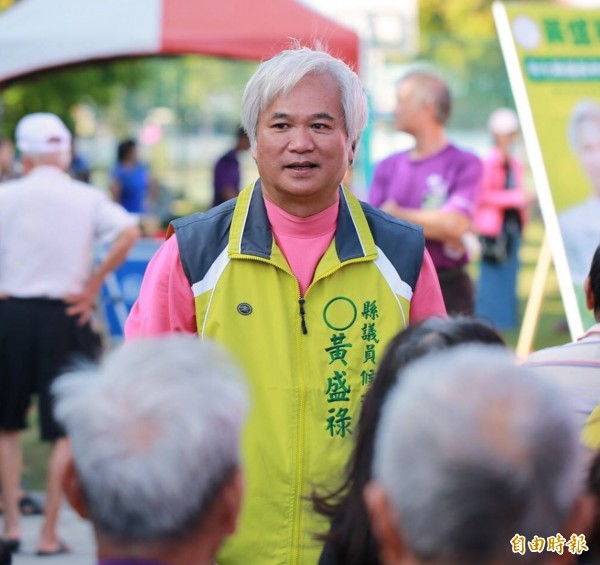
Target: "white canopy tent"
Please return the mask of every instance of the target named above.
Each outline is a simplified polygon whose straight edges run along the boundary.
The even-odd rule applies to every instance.
[[[293,0],[125,0],[22,0],[0,14],[0,84],[42,71],[89,61],[127,57],[197,53],[243,59],[259,59],[267,58],[286,46],[292,37],[308,44],[320,41],[334,54],[354,66],[358,65],[359,42],[357,34]]]

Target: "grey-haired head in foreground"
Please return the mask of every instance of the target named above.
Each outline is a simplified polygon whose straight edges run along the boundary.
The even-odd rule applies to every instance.
[[[398,536],[419,562],[475,564],[512,563],[515,557],[510,541],[517,532],[530,540],[536,535],[544,538],[561,532],[581,492],[583,477],[578,437],[569,407],[557,391],[539,380],[531,370],[517,366],[508,354],[492,347],[467,345],[426,357],[408,367],[385,404],[377,436],[373,474],[389,502]],[[540,557],[528,551],[528,556],[534,561]],[[525,556],[517,555],[521,562],[528,562]]]
[[[119,544],[151,542],[157,544],[191,536],[197,531],[223,486],[240,467],[240,434],[247,410],[246,390],[237,369],[219,347],[191,336],[176,336],[132,341],[108,354],[99,366],[84,367],[60,378],[53,387],[56,415],[64,425],[71,440],[76,470],[84,492],[87,509],[99,535]]]

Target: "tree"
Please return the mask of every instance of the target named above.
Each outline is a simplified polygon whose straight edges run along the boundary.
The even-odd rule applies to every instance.
[[[1,119],[1,134],[11,135],[18,120],[28,112],[47,111],[58,114],[70,128],[73,124],[72,110],[76,105],[86,103],[105,116],[109,124],[118,136],[131,135],[136,125],[142,122],[152,107],[168,107],[173,110],[182,129],[186,130],[204,127],[211,129],[229,128],[238,121],[241,96],[244,86],[256,67],[256,62],[231,60],[201,56],[184,56],[125,60],[113,62],[93,63],[66,69],[49,71],[10,85],[1,95],[0,106],[4,105],[4,115]]]
[[[448,2],[441,0],[420,0],[421,57],[434,63],[448,79],[454,95],[453,123],[466,127],[481,127],[492,108],[511,103],[510,90],[494,26],[491,8],[492,0],[455,0]]]
[[[129,89],[139,88],[148,78],[148,66],[145,60],[91,64],[59,70],[48,71],[8,86],[2,94],[2,103],[4,110],[1,133],[5,135],[11,135],[17,122],[23,115],[38,111],[52,112],[60,116],[69,127],[73,127],[72,109],[76,104],[87,102],[100,107],[107,107],[112,101],[117,91],[122,88]]]
[[[465,127],[481,127],[485,122],[490,112],[498,106],[512,105],[512,95],[495,27],[491,7],[494,0],[420,0],[420,27],[422,40],[420,58],[432,62],[450,82],[454,95],[455,107],[453,113],[453,122]]]

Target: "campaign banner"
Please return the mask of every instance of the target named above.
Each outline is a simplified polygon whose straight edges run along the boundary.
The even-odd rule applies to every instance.
[[[600,10],[585,10],[549,4],[531,3],[497,3],[493,7],[495,21],[519,116],[541,210],[552,253],[571,334],[575,338],[595,321],[586,306],[583,287],[595,249],[600,243]]]

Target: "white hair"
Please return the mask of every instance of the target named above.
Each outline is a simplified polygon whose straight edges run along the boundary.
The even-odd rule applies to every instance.
[[[323,75],[332,77],[339,86],[341,103],[343,110],[345,128],[349,145],[356,149],[367,120],[368,111],[365,91],[356,73],[344,62],[321,50],[315,50],[295,44],[295,48],[282,51],[271,59],[262,63],[247,84],[242,99],[242,123],[254,149],[256,142],[256,132],[259,116],[277,96],[288,93],[307,75]]]
[[[55,415],[64,425],[71,440],[75,463],[92,520],[100,533],[117,543],[163,542],[195,533],[224,484],[240,464],[240,434],[247,410],[246,390],[236,367],[215,344],[199,341],[196,337],[179,334],[167,337],[135,340],[108,354],[98,367],[85,367],[59,378],[52,388],[56,398]]]
[[[546,537],[559,532],[583,486],[582,459],[576,429],[568,406],[557,391],[540,381],[532,371],[516,366],[508,354],[494,347],[467,345],[429,356],[409,366],[385,403],[375,445],[374,476],[387,493],[397,518],[401,536],[418,560],[486,564],[497,558],[503,563],[511,563],[513,558],[509,541],[517,532],[530,540],[535,535]]]
[[[579,135],[579,128],[582,123],[588,121],[594,121],[600,124],[600,106],[595,100],[587,99],[579,101],[572,109],[568,125],[568,136],[570,145],[573,151],[578,152],[580,148]]]

